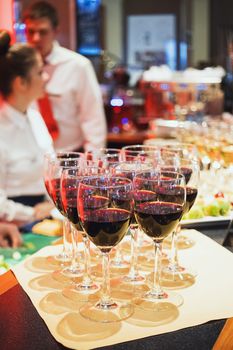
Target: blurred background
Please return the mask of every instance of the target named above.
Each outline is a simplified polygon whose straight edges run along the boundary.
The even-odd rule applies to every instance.
[[[57,9],[60,16],[60,27],[58,39],[61,44],[88,57],[93,63],[102,91],[109,131],[109,145],[113,146],[143,140],[149,136],[168,136],[172,138],[174,130],[171,120],[186,122],[194,121],[200,124],[207,115],[219,119],[224,111],[232,114],[233,96],[232,60],[233,56],[233,2],[229,0],[147,0],[143,1],[135,0],[49,0]],[[0,0],[0,27],[11,29],[16,41],[25,41],[24,28],[22,21],[23,9],[37,0]],[[135,131],[145,134],[137,136],[135,141]]]

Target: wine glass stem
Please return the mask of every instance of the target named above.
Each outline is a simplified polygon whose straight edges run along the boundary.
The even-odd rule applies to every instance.
[[[103,308],[104,306],[107,307],[110,303],[111,305],[110,288],[110,272],[109,274],[110,268],[109,270],[110,264],[109,253],[102,253],[102,264],[103,278],[103,282],[101,300],[100,304],[101,304]]]
[[[162,291],[160,281],[160,273],[161,269],[160,265],[161,259],[160,259],[162,251],[161,244],[161,242],[158,242],[154,241],[155,252],[154,265],[154,274],[152,290],[151,289],[152,294],[157,295],[163,294],[162,293]]]
[[[134,224],[130,226],[131,238],[131,259],[129,275],[133,277],[138,274],[138,243],[137,245],[138,237],[138,225]]]
[[[116,250],[115,256],[113,260],[113,263],[117,266],[119,265],[120,266],[122,262],[123,259],[122,254],[122,253],[119,247],[117,247]]]
[[[169,268],[173,270],[175,270],[177,266],[179,266],[178,254],[177,239],[177,235],[179,231],[180,233],[180,225],[178,225],[176,229],[172,232],[172,240],[169,263]]]
[[[69,255],[70,251],[70,247],[69,238],[68,238],[70,233],[71,225],[68,219],[66,217],[63,221],[63,251],[64,255]]]
[[[84,268],[83,281],[82,283],[86,285],[90,285],[92,282],[90,271],[90,241],[85,233],[84,235],[83,233],[84,249]]]
[[[78,243],[78,233],[76,229],[71,225],[71,229],[72,245],[72,255],[71,264],[71,268],[75,269],[76,268],[78,264],[77,259]]]

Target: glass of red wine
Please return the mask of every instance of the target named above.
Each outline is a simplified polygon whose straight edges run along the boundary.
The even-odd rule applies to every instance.
[[[167,141],[160,144],[160,143],[157,144],[160,149],[161,158],[163,159],[168,156],[169,157],[171,157],[171,153],[178,159],[184,159],[192,161],[193,160],[197,162],[198,162],[198,152],[197,148],[194,144],[181,142],[172,142]],[[180,233],[177,237],[177,243],[180,248],[184,248],[185,249],[191,247],[195,244],[195,242],[186,236],[181,234]],[[189,171],[189,167],[187,167],[183,166],[182,173],[185,175],[186,179],[186,183],[188,182],[188,178],[186,177],[190,175],[191,174],[184,174],[185,171]]]
[[[106,173],[111,173],[111,169],[117,164],[122,161],[122,153],[121,149],[113,148],[101,148],[98,150],[86,152],[87,165],[88,164],[96,165],[105,169]],[[111,261],[111,267],[116,271],[125,271],[125,269],[128,269],[129,265],[128,261],[125,260],[121,251],[120,246],[118,246],[115,252],[114,257]]]
[[[52,201],[52,189],[50,185],[50,175],[52,164],[56,159],[56,153],[54,152],[48,152],[44,154],[43,171],[43,175],[44,183],[46,190],[48,194]]]
[[[102,295],[100,300],[96,303],[88,303],[80,308],[80,314],[84,317],[93,321],[107,323],[118,322],[131,316],[134,310],[132,305],[124,300],[120,300],[116,301],[111,298],[110,287],[109,262],[110,253],[113,247],[117,246],[124,237],[129,227],[133,211],[133,204],[132,181],[126,178],[104,175],[106,176],[90,177],[85,177],[79,185],[78,196],[78,211],[81,224],[84,230],[90,239],[101,251],[103,260],[102,265],[103,276]],[[102,198],[101,202],[98,198]]]
[[[153,312],[161,312],[167,308],[167,302],[179,307],[183,302],[183,298],[178,294],[171,292],[166,292],[162,289],[160,281],[161,261],[161,249],[163,240],[175,229],[181,219],[183,212],[186,198],[185,181],[183,175],[175,172],[150,171],[138,174],[134,178],[133,182],[134,190],[134,214],[139,225],[145,234],[152,238],[154,244],[155,252],[154,269],[152,283],[150,290],[143,295],[135,297],[135,302],[138,307],[147,310],[153,310]]]
[[[143,282],[146,278],[141,274],[139,273],[138,268],[138,229],[138,225],[135,219],[134,214],[130,226],[131,243],[130,244],[130,268],[128,274],[123,277],[123,281],[129,283],[139,282]],[[153,169],[153,164],[146,160],[142,161],[139,158],[138,160],[134,159],[133,161],[128,161],[120,162],[112,168],[112,173],[116,176],[120,176],[128,178],[132,181],[136,174],[145,171],[149,171]]]
[[[69,168],[64,170],[61,177],[61,195],[63,207],[65,211],[67,217],[71,223],[72,241],[74,241],[73,248],[73,254],[74,266],[78,264],[76,260],[78,255],[77,246],[78,239],[77,236],[79,231],[82,235],[83,240],[84,244],[84,269],[82,279],[80,282],[75,281],[71,286],[65,289],[63,294],[67,296],[73,296],[73,292],[76,294],[81,293],[79,298],[75,295],[75,300],[84,301],[86,301],[86,295],[91,294],[99,290],[99,285],[94,282],[91,276],[90,251],[90,241],[88,237],[85,232],[84,232],[80,223],[77,206],[77,196],[79,184],[85,176],[96,176],[103,173],[104,169],[92,166],[85,166],[84,168],[76,167]],[[100,207],[104,198],[99,197],[99,201]],[[82,299],[82,294],[85,294],[84,298]],[[98,200],[96,197],[96,204]]]
[[[180,265],[179,261],[178,250],[178,243],[177,245],[180,230],[182,229],[180,223],[172,233],[172,240],[170,258],[168,266],[164,269],[162,274],[163,286],[169,286],[173,288],[176,286],[180,288],[183,287],[189,286],[190,282],[192,284],[197,273],[193,270],[189,268]],[[175,170],[180,172],[184,176],[185,180],[186,194],[186,199],[183,212],[182,217],[189,212],[193,205],[196,199],[198,192],[199,173],[200,173],[199,163],[195,160],[191,159],[184,159],[180,158],[177,162],[176,167],[167,167],[166,165],[167,170],[175,169]],[[166,167],[162,166],[164,172]]]
[[[63,273],[67,273],[73,276],[82,276],[83,271],[78,260],[78,231],[80,228],[79,220],[77,212],[77,190],[78,186],[77,179],[82,177],[83,168],[79,166],[68,168],[63,169],[62,174],[61,172],[60,187],[61,199],[62,207],[64,211],[66,217],[69,221],[70,225],[71,237],[72,245],[71,264],[63,270]],[[76,176],[76,179],[71,176],[74,172]]]
[[[49,160],[45,160],[45,165],[47,170],[45,171],[46,177],[45,179],[46,181],[45,185],[51,198],[59,212],[64,216],[63,225],[63,250],[60,254],[55,257],[56,260],[61,261],[61,263],[67,262],[71,260],[69,238],[68,238],[70,231],[70,225],[65,213],[62,203],[61,196],[60,182],[61,176],[63,169],[74,166],[80,166],[83,161],[84,157],[83,153],[75,152],[58,152],[52,155]]]

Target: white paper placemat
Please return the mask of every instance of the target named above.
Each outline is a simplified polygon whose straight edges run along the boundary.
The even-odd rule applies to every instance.
[[[196,243],[192,248],[180,251],[180,259],[182,264],[191,266],[198,274],[195,284],[188,288],[176,290],[184,297],[184,304],[179,308],[177,313],[156,321],[152,318],[147,320],[145,314],[143,318],[137,311],[131,318],[120,323],[110,324],[101,324],[85,320],[78,312],[80,305],[64,297],[61,292],[64,285],[54,280],[51,275],[52,269],[50,265],[46,263],[46,257],[57,253],[62,248],[58,246],[47,246],[12,269],[22,287],[30,298],[33,304],[56,340],[65,346],[74,349],[91,349],[160,334],[200,324],[217,319],[233,317],[233,303],[232,299],[233,281],[233,254],[209,238],[194,230],[189,230],[189,237],[194,239]]]

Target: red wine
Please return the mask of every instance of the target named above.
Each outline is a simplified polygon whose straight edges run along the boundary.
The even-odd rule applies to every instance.
[[[134,197],[135,201],[142,203],[140,202],[146,202],[156,200],[157,197],[155,192],[147,190],[135,190],[134,193]]]
[[[185,188],[181,186],[172,186],[170,187],[166,185],[167,186],[160,186],[156,188],[157,201],[164,202],[176,203],[182,205],[184,204],[185,194]]]
[[[168,177],[171,177],[171,173],[170,175],[169,172],[179,172],[183,175],[185,179],[185,182],[187,185],[190,180],[192,175],[192,169],[187,167],[183,167],[167,166],[161,168],[162,173],[166,176],[166,171]]]
[[[185,190],[183,187],[179,186],[175,186],[171,187],[167,186],[158,186],[159,187],[156,187],[154,193],[153,191],[145,190],[138,190],[134,191],[134,197],[135,201],[137,204],[145,202],[153,201],[168,202],[182,204],[183,206],[184,200],[184,194]]]
[[[198,190],[196,188],[186,187],[186,204],[184,212],[187,213],[192,207],[194,203],[198,193]]]
[[[74,198],[69,198],[67,205],[65,209],[66,215],[70,222],[74,225],[77,230],[82,230],[80,223],[80,220],[78,215],[77,204],[77,198],[73,197]]]
[[[147,190],[135,190],[134,193],[134,198],[137,203],[141,203],[151,201],[156,200],[156,196],[155,192]],[[134,214],[131,221],[132,224],[136,224],[137,222],[135,215],[136,214]]]
[[[55,178],[57,179],[52,179],[50,183],[51,191],[51,197],[57,209],[64,215],[65,215],[65,212],[62,203],[60,187],[60,178]]]
[[[66,214],[66,215],[70,222],[74,225],[77,230],[82,230],[80,224],[77,207],[77,196],[79,181],[75,178],[76,179],[71,178],[73,179],[63,179],[62,182],[61,195],[62,205]]]
[[[109,252],[113,246],[117,245],[123,238],[127,231],[130,223],[131,215],[129,211],[121,209],[113,208],[108,208],[106,209],[101,209],[86,211],[84,217],[83,226],[88,235],[90,239],[101,251],[105,252]]]
[[[183,176],[184,174],[186,184],[188,184],[189,180],[190,181],[192,174],[192,169],[187,167],[181,167],[180,170],[182,174]]]
[[[49,180],[45,180],[44,182],[46,190],[51,199],[52,199],[52,195],[51,188]]]
[[[181,218],[183,213],[183,206],[178,204],[173,203],[159,202],[145,202],[140,204],[136,206],[135,215],[137,221],[140,226],[147,235],[151,237],[156,241],[161,241],[173,231]]]
[[[108,208],[109,202],[110,202],[108,197],[106,197],[98,195],[94,195],[86,199],[85,200],[85,209],[95,210],[96,209],[103,209]]]

